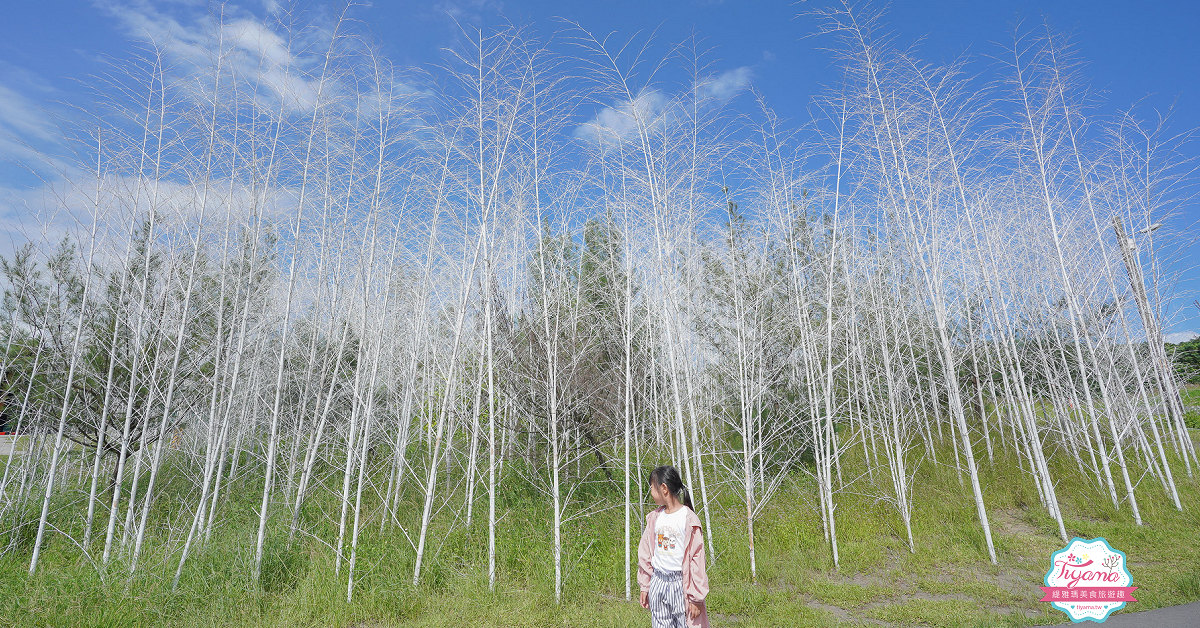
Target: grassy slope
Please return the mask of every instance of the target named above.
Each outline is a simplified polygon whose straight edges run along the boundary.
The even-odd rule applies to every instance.
[[[1200,384],[1187,386],[1181,391],[1181,395],[1185,408],[1187,425],[1194,429],[1200,429]]]
[[[190,559],[178,592],[169,591],[183,531],[153,530],[137,579],[127,581],[118,562],[105,583],[70,540],[52,534],[36,577],[26,575],[32,533],[26,528],[17,551],[0,556],[0,625],[75,626],[464,626],[644,626],[650,618],[636,603],[624,602],[620,508],[566,524],[564,604],[554,606],[548,505],[534,492],[511,490],[501,494],[497,591],[487,592],[486,494],[481,492],[473,527],[451,526],[453,506],[436,514],[431,554],[421,587],[410,586],[414,552],[404,534],[392,526],[381,536],[377,521],[363,529],[354,605],[345,603],[345,572],[335,577],[331,551],[314,537],[303,537],[290,552],[285,546],[285,514],[273,520],[261,588],[248,579],[257,521],[255,487],[248,483],[222,511],[224,519],[211,542]],[[816,510],[812,479],[800,473],[776,495],[756,525],[759,585],[750,584],[742,507],[729,489],[712,513],[717,555],[709,570],[712,588],[708,603],[713,625],[773,626],[846,625],[1015,626],[1065,621],[1065,615],[1037,601],[1050,553],[1062,545],[1029,477],[1014,472],[1017,463],[1000,449],[993,468],[980,451],[982,479],[1000,565],[989,564],[968,488],[960,487],[949,450],[939,453],[940,466],[925,460],[919,467],[914,502],[915,555],[908,552],[895,508],[875,498],[858,449],[843,458],[843,478],[861,477],[836,497],[841,566],[834,571]],[[1125,610],[1142,610],[1200,599],[1200,526],[1194,514],[1200,498],[1200,479],[1178,478],[1185,512],[1174,511],[1156,478],[1144,476],[1137,491],[1146,526],[1135,527],[1127,505],[1115,510],[1105,495],[1080,478],[1070,455],[1056,455],[1058,486],[1069,534],[1087,538],[1102,536],[1127,554],[1140,600]],[[324,491],[316,495],[305,514],[320,539],[336,539],[337,497]],[[419,518],[418,497],[411,489],[400,519],[408,527]],[[187,488],[166,482],[166,507],[179,508]],[[340,490],[336,473],[326,481]]]

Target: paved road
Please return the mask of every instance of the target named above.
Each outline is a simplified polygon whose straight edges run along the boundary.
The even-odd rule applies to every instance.
[[[1200,627],[1200,601],[1189,604],[1169,607],[1146,611],[1119,614],[1113,615],[1106,621],[1101,624],[1094,624],[1106,628],[1195,628]]]
[[[9,435],[0,435],[0,455],[8,456],[12,453],[14,441],[17,437]]]

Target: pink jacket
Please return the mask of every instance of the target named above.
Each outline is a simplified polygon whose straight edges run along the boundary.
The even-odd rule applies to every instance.
[[[702,611],[695,619],[687,618],[688,628],[709,628],[705,599],[709,591],[709,584],[706,572],[705,561],[704,540],[700,520],[694,512],[689,509],[686,518],[691,531],[685,549],[682,565],[682,587],[687,602],[698,601]],[[641,591],[648,591],[653,571],[651,560],[656,545],[654,539],[656,519],[666,508],[660,506],[646,516],[647,524],[640,541],[638,551],[638,580]]]

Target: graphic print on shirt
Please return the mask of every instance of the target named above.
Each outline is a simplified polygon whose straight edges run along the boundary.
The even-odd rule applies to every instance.
[[[675,529],[667,529],[663,530],[659,530],[657,536],[657,544],[658,548],[668,551],[673,552],[679,543],[679,531]]]
[[[662,513],[657,520],[655,528],[656,546],[651,564],[656,568],[671,571],[677,571],[681,570],[684,549],[687,539],[685,532],[688,528],[685,509],[681,508],[674,513]]]

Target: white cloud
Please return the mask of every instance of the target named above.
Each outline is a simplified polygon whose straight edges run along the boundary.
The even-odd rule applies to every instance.
[[[11,64],[0,63],[0,184],[0,255],[10,258],[15,248],[28,241],[58,243],[76,221],[64,217],[50,221],[40,209],[61,192],[51,184],[68,172],[74,172],[70,164],[59,157],[64,151],[64,136],[55,122],[62,113],[54,103],[64,96],[43,78]]]
[[[55,123],[57,108],[50,103],[67,97],[44,80],[14,66],[0,63],[0,165],[15,164],[13,172],[0,172],[0,255],[9,255],[17,247],[27,242],[52,245],[66,236],[80,237],[91,224],[95,205],[94,174],[79,169],[72,158],[64,160],[68,137]],[[263,22],[227,4],[222,25],[203,3],[179,2],[160,4],[138,1],[121,3],[99,0],[96,5],[113,16],[126,34],[153,44],[164,56],[181,93],[197,89],[195,78],[210,72],[215,59],[223,53],[226,69],[244,81],[252,81],[293,109],[311,109],[316,99],[313,83],[305,79],[304,69],[315,64],[316,54],[302,60],[290,50],[287,38]],[[197,210],[198,203],[180,184],[164,179],[157,186],[163,194],[158,206],[181,216]],[[107,177],[105,187],[114,191],[149,187],[149,183],[127,176]],[[232,208],[247,203],[219,202],[215,193],[205,205],[210,209],[209,221],[224,220]],[[106,208],[102,200],[100,211],[112,219],[118,210]],[[310,31],[303,43],[311,47],[314,36]],[[115,207],[121,205],[117,198],[111,198]],[[246,194],[235,188],[234,195]]]
[[[56,130],[38,106],[29,99],[6,86],[0,84],[0,127],[4,127],[19,136],[46,140],[53,139],[56,135]]]
[[[79,172],[75,176],[25,190],[0,187],[0,256],[10,259],[16,249],[31,242],[37,251],[48,252],[66,237],[77,244],[82,252],[92,245],[91,232],[94,224],[96,230],[97,264],[111,264],[123,250],[130,229],[146,217],[152,203],[159,218],[157,231],[163,242],[187,242],[203,216],[204,232],[211,241],[233,226],[247,224],[251,217],[249,207],[260,207],[260,218],[281,233],[285,233],[296,208],[297,198],[296,190],[273,186],[266,190],[220,179],[210,180],[207,194],[202,186],[128,175],[107,175],[100,181],[99,190],[92,174]]]
[[[214,238],[226,228],[244,223],[252,206],[260,209],[262,218],[284,239],[297,237],[289,232],[299,197],[286,171],[278,174],[269,188],[229,179],[226,164],[237,163],[240,174],[246,167],[218,149],[210,180],[188,177],[202,171],[195,155],[164,157],[170,169],[156,181],[133,162],[123,161],[118,142],[107,141],[99,195],[94,171],[71,160],[55,161],[54,153],[70,154],[68,137],[55,125],[47,104],[67,97],[33,75],[26,76],[0,61],[0,162],[12,161],[38,173],[28,181],[7,178],[0,169],[0,255],[8,256],[26,242],[45,252],[65,237],[89,244],[92,225],[97,224],[97,262],[107,261],[122,251],[129,229],[154,203],[163,240],[188,244],[203,211],[205,237]],[[216,58],[223,58],[223,72],[254,89],[238,89],[238,97],[254,91],[289,109],[298,118],[317,104],[315,76],[321,69],[331,30],[314,27],[290,31],[277,26],[271,17],[260,18],[226,4],[223,21],[209,12],[208,5],[181,2],[104,4],[125,33],[150,42],[163,53],[171,76],[167,83],[182,114],[177,128],[188,130],[196,118],[187,114],[208,109],[205,99]],[[416,95],[409,86],[385,72],[380,83],[328,82],[326,96],[364,95],[330,102],[335,117],[344,109],[374,116],[382,105],[400,112]],[[120,127],[126,113],[82,106]],[[337,67],[338,77],[369,76],[358,67]],[[111,94],[114,103],[123,104],[124,93]],[[401,124],[408,120],[407,114],[395,113]],[[189,147],[202,152],[204,143]],[[349,64],[361,60],[348,54]]]
[[[749,86],[752,74],[751,68],[747,66],[742,66],[737,68],[723,72],[700,83],[698,90],[701,98],[711,98],[723,102],[730,100],[743,91]]]
[[[1164,341],[1167,343],[1176,344],[1192,340],[1200,336],[1196,331],[1189,330],[1187,331],[1176,332],[1164,334]]]
[[[286,40],[280,35],[272,31],[262,23],[251,19],[240,19],[223,25],[223,34],[228,44],[245,51],[256,55],[271,64],[279,66],[287,66],[293,64],[294,58],[288,49]]]
[[[594,118],[576,129],[574,136],[585,139],[601,140],[606,139],[621,141],[630,139],[637,134],[639,123],[652,128],[661,118],[669,104],[668,100],[661,92],[654,90],[645,90],[634,99],[615,106],[604,107]]]
[[[654,128],[660,126],[681,112],[677,108],[685,101],[677,98],[673,99],[657,89],[645,89],[633,100],[605,107],[598,112],[592,119],[576,128],[574,135],[579,138],[597,141],[605,140],[626,141],[634,137],[638,131],[639,120],[645,127]],[[705,78],[695,85],[696,95],[701,102],[724,104],[745,90],[750,84],[752,69],[746,65]],[[685,98],[690,102],[691,94],[684,94]]]
[[[320,69],[324,50],[318,43],[328,43],[329,32],[316,27],[288,32],[271,23],[233,5],[225,5],[221,14],[212,14],[206,6],[160,5],[143,0],[119,3],[105,0],[98,5],[115,18],[129,36],[149,42],[164,53],[178,72],[182,83],[194,82],[194,78],[211,72],[219,56],[225,68],[237,73],[253,84],[264,87],[273,100],[294,111],[310,111],[317,103],[317,78],[310,76]],[[276,8],[268,4],[266,10],[268,17],[277,14]]]
[[[55,123],[56,115],[53,107],[45,103],[59,96],[56,91],[36,79],[32,79],[16,68],[4,67],[4,84],[0,84],[0,163],[14,165],[23,175],[32,173],[33,177],[52,177],[66,166],[56,155],[62,148],[61,133]]]
[[[432,9],[434,13],[438,13],[446,16],[457,23],[480,24],[488,14],[499,14],[503,9],[503,3],[498,0],[442,0],[433,4]]]

